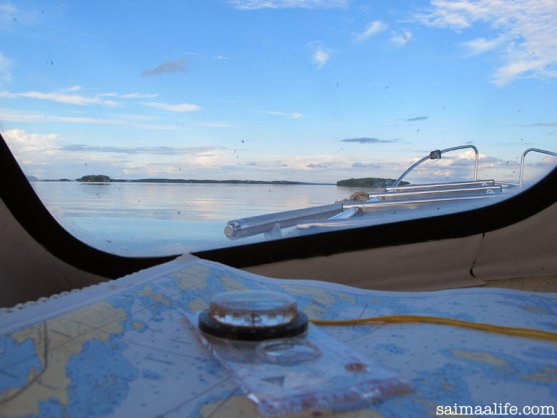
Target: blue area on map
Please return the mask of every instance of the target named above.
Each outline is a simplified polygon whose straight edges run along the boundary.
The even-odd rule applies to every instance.
[[[58,401],[59,400],[50,399],[48,400],[39,402],[39,408],[40,412],[38,416],[42,418],[58,418],[64,416],[63,408]]]
[[[43,366],[37,354],[35,345],[32,339],[27,339],[19,344],[13,337],[9,336],[2,339],[0,362],[0,368],[3,372],[0,381],[0,393],[9,389],[15,389],[23,387],[28,381],[31,370],[38,372],[42,370]]]
[[[499,352],[492,352],[484,350],[465,350],[466,353],[472,355],[477,354],[479,360],[476,361],[470,358],[463,358],[456,355],[452,349],[438,350],[449,359],[453,361],[457,361],[461,362],[467,366],[467,374],[488,376],[495,381],[510,382],[508,381],[522,382],[526,376],[533,376],[538,375],[543,376],[549,372],[546,366],[528,361],[524,361],[517,357]],[[529,387],[547,388],[556,400],[557,398],[557,385],[554,384],[553,379],[529,379],[527,382]],[[494,364],[484,361],[480,361],[485,354],[491,355],[502,363],[500,364]],[[496,401],[506,401],[503,399]],[[520,373],[516,372],[520,369]]]
[[[165,320],[164,313],[169,311],[173,312],[180,311],[180,307],[177,301],[164,296],[164,301],[160,300],[152,296],[157,294],[161,295],[165,292],[160,290],[168,288],[154,283],[147,286],[140,285],[130,290],[125,294],[121,294],[110,296],[105,300],[115,308],[124,310],[128,314],[126,319],[121,322],[124,332],[133,331],[142,333],[146,331],[147,327],[137,329],[133,327],[135,321],[133,315],[141,312],[144,316],[145,321],[157,323]],[[150,292],[145,291],[150,288]],[[148,313],[148,318],[144,315]]]
[[[152,370],[148,369],[144,369],[142,372],[142,377],[151,380],[160,380],[164,377],[162,375]]]
[[[543,348],[539,347],[534,347],[522,352],[521,354],[534,359],[544,359],[553,360],[557,359],[557,348],[553,343],[552,347]]]
[[[401,417],[401,411],[405,411],[404,416],[409,417],[419,417],[432,416],[434,405],[444,401],[451,404],[456,403],[464,405],[474,404],[470,394],[469,389],[464,377],[471,374],[470,370],[464,365],[449,363],[437,369],[419,372],[415,378],[409,383],[419,392],[418,402],[416,396],[404,396],[392,399],[390,402],[380,404],[378,408],[381,414],[387,417]],[[451,389],[442,386],[441,382],[450,382]],[[450,398],[446,397],[449,390]],[[445,400],[450,399],[450,403]]]
[[[374,347],[378,350],[382,349],[387,351],[393,354],[402,354],[407,352],[407,350],[399,345],[387,343],[388,344],[380,344]]]
[[[68,396],[70,401],[67,410],[67,416],[77,416],[98,417],[112,413],[128,396],[130,383],[139,377],[139,372],[123,355],[128,345],[115,337],[111,337],[108,341],[92,340],[85,343],[80,353],[71,357],[65,369],[72,384],[68,388]]]

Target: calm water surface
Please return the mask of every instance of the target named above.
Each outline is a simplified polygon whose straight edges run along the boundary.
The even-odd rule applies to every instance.
[[[62,225],[78,238],[100,249],[124,255],[150,255],[173,254],[194,250],[223,246],[233,244],[224,235],[223,230],[227,221],[237,218],[331,203],[349,196],[355,189],[325,185],[260,185],[226,184],[117,183],[33,182],[33,187],[54,216]]]

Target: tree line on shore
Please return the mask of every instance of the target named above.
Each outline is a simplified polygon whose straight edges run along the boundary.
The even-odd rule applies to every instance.
[[[221,180],[199,179],[183,179],[161,178],[127,179],[113,179],[106,175],[100,174],[88,174],[74,180],[83,183],[102,183],[125,182],[148,183],[190,183],[203,184],[212,183],[235,184],[265,184],[288,185],[320,185],[327,184],[331,185],[334,183],[319,183],[288,181],[268,181],[246,180]],[[373,177],[365,178],[353,178],[336,181],[336,185],[343,187],[376,188],[383,188],[392,185],[396,180],[387,178]],[[28,176],[30,181],[73,181],[69,179],[47,180],[40,180],[33,176]],[[403,181],[401,185],[409,184]]]

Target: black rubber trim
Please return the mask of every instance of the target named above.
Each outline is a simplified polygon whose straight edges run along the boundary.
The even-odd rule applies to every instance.
[[[534,215],[557,202],[557,167],[536,184],[517,195],[493,205],[458,213],[427,218],[403,221],[387,224],[334,231],[224,248],[195,252],[198,257],[240,268],[294,259],[300,259],[389,246],[471,236],[488,232],[514,224]]]
[[[0,134],[0,175],[1,181],[0,196],[12,214],[26,231],[40,244],[52,254],[61,260],[82,270],[108,278],[115,278],[174,259],[177,256],[153,257],[125,257],[101,251],[82,242],[65,230],[51,215],[34,191],[3,138]]]

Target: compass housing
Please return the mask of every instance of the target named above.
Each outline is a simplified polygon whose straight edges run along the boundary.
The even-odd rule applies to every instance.
[[[288,295],[276,292],[266,291],[234,291],[218,294],[212,298],[209,307],[199,315],[198,324],[200,330],[205,333],[216,337],[233,340],[254,341],[300,336],[306,332],[308,327],[308,316],[298,310],[296,301]]]

